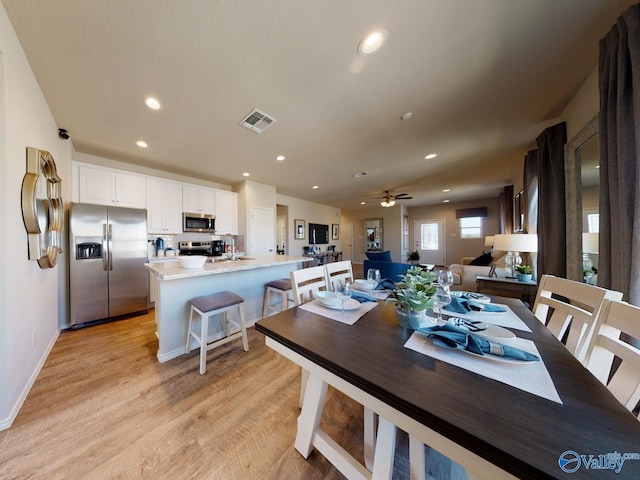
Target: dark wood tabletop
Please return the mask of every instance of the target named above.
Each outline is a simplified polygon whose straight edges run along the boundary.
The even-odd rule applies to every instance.
[[[537,480],[549,478],[594,479],[640,479],[640,460],[627,460],[620,471],[588,469],[583,465],[574,473],[565,473],[559,466],[559,456],[569,451],[599,459],[598,455],[640,453],[640,422],[615,399],[532,314],[519,300],[498,297],[497,301],[510,306],[531,329],[532,333],[514,330],[517,335],[534,341],[553,380],[563,405],[556,403],[403,347],[413,331],[399,327],[394,307],[381,302],[351,327],[297,307],[256,322],[257,330],[414,419],[519,478]]]

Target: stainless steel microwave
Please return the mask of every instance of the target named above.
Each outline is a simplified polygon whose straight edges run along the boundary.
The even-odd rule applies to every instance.
[[[214,215],[198,213],[183,213],[183,232],[194,232],[215,233],[215,217]]]

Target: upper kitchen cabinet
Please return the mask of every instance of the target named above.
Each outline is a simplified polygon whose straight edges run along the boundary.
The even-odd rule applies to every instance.
[[[220,235],[231,234],[238,235],[238,195],[234,192],[215,190],[215,225],[216,233]]]
[[[114,170],[91,166],[80,165],[78,169],[79,181],[79,202],[86,203],[135,208],[146,208],[145,186],[145,177],[138,175],[126,173]]]
[[[182,234],[182,213],[183,209],[182,200],[182,184],[174,182],[147,178],[147,216],[148,232],[156,234]]]
[[[214,197],[215,191],[209,188],[187,185],[183,185],[182,195],[183,207],[183,212],[194,213],[200,213],[214,215],[215,213],[214,203],[215,201]]]

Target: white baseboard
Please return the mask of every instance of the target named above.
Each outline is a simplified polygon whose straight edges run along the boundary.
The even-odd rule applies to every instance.
[[[10,410],[9,415],[0,421],[0,431],[8,429],[10,427],[17,416],[21,407],[26,399],[49,355],[58,338],[61,331],[59,328],[47,347],[33,372],[16,401]]]

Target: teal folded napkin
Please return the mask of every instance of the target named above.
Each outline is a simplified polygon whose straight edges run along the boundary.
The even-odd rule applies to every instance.
[[[378,300],[374,297],[362,292],[357,292],[354,290],[352,290],[351,297],[361,303],[363,303],[372,301],[374,302]]]
[[[391,290],[395,289],[396,285],[396,283],[389,278],[385,278],[380,281],[376,287],[376,290]]]
[[[452,296],[450,304],[445,307],[446,310],[464,314],[464,313],[477,312],[488,312],[503,313],[507,311],[506,308],[496,305],[478,302],[471,299]]]
[[[419,328],[418,331],[423,333],[433,339],[434,344],[443,347],[457,349],[466,350],[479,355],[492,355],[524,361],[540,361],[539,357],[518,348],[507,345],[497,342],[493,342],[450,324],[444,324],[431,327]]]

